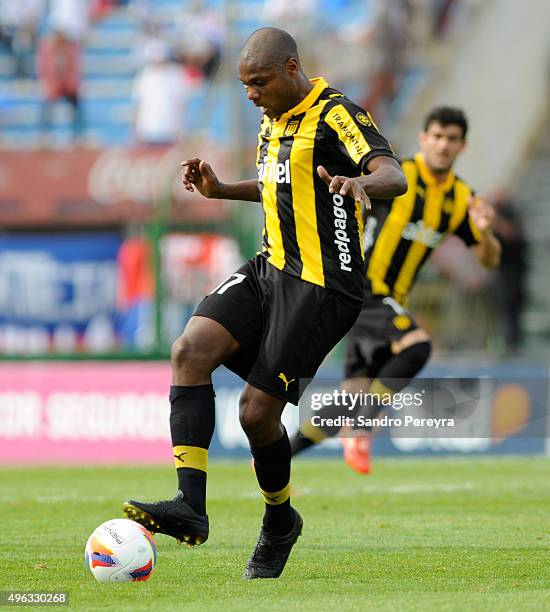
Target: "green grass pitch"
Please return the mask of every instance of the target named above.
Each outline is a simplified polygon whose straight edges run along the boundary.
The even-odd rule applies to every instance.
[[[71,609],[134,610],[357,610],[550,610],[550,461],[540,458],[431,459],[376,460],[373,476],[354,475],[340,460],[302,460],[295,463],[292,480],[298,492],[293,501],[304,517],[304,530],[280,580],[246,581],[240,575],[258,534],[262,506],[248,462],[211,462],[209,473],[210,540],[203,546],[191,550],[162,535],[156,537],[159,554],[157,568],[148,582],[107,585],[97,584],[85,570],[83,551],[87,537],[100,522],[121,516],[120,504],[127,496],[153,500],[172,496],[176,479],[171,467],[60,468],[0,469],[1,532],[0,561],[0,590],[68,590]]]

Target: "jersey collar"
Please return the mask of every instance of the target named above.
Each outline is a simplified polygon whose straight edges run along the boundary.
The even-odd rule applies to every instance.
[[[287,111],[279,117],[279,120],[300,114],[308,110],[313,105],[324,89],[328,88],[328,84],[323,77],[318,77],[310,79],[310,81],[314,86],[312,89],[300,103]]]
[[[455,174],[450,170],[447,177],[443,183],[439,183],[428,167],[422,153],[418,153],[413,157],[419,169],[419,173],[422,179],[427,186],[431,186],[439,188],[447,192],[452,186],[455,179]]]

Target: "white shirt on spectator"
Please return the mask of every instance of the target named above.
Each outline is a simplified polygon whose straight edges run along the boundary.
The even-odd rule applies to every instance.
[[[185,104],[190,95],[193,85],[192,79],[186,77],[184,70],[180,65],[167,61],[147,65],[136,75],[133,85],[132,96],[136,104],[135,133],[138,140],[147,143],[172,143],[176,141],[182,136],[184,129],[184,116]]]

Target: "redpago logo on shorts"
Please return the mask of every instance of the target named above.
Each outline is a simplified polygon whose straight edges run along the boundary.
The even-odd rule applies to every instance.
[[[335,231],[335,238],[334,242],[337,246],[339,251],[340,268],[342,271],[351,272],[352,268],[348,265],[351,263],[351,258],[349,246],[350,240],[348,235],[347,220],[348,216],[346,211],[343,207],[344,199],[340,194],[333,194],[333,208]]]
[[[286,183],[291,184],[290,163],[290,159],[287,159],[284,163],[271,160],[267,161],[263,161],[258,164],[258,180],[264,184],[268,182],[272,182],[280,184]]]

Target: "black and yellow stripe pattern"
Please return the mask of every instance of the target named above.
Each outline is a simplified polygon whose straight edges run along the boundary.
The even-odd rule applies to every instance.
[[[264,117],[258,139],[257,161],[259,186],[265,219],[262,254],[277,268],[311,283],[336,290],[359,300],[363,293],[364,252],[362,242],[363,224],[360,206],[351,196],[342,197],[337,194],[329,194],[328,188],[317,174],[317,166],[323,165],[331,175],[360,176],[370,159],[377,155],[394,155],[388,143],[378,131],[369,114],[353,104],[339,92],[329,87],[324,78],[312,79],[314,86],[307,96],[295,107],[275,120]]]
[[[419,153],[412,159],[402,161],[402,165],[409,187],[405,194],[393,200],[389,206],[381,202],[374,206],[373,217],[366,222],[371,234],[367,238],[367,278],[371,291],[376,294],[390,296],[406,305],[408,294],[421,267],[435,247],[449,234],[457,234],[468,246],[479,242],[479,232],[470,220],[468,213],[468,202],[473,190],[451,171],[444,183],[438,183],[425,163],[423,156]],[[404,321],[395,321],[396,326],[403,325]]]

